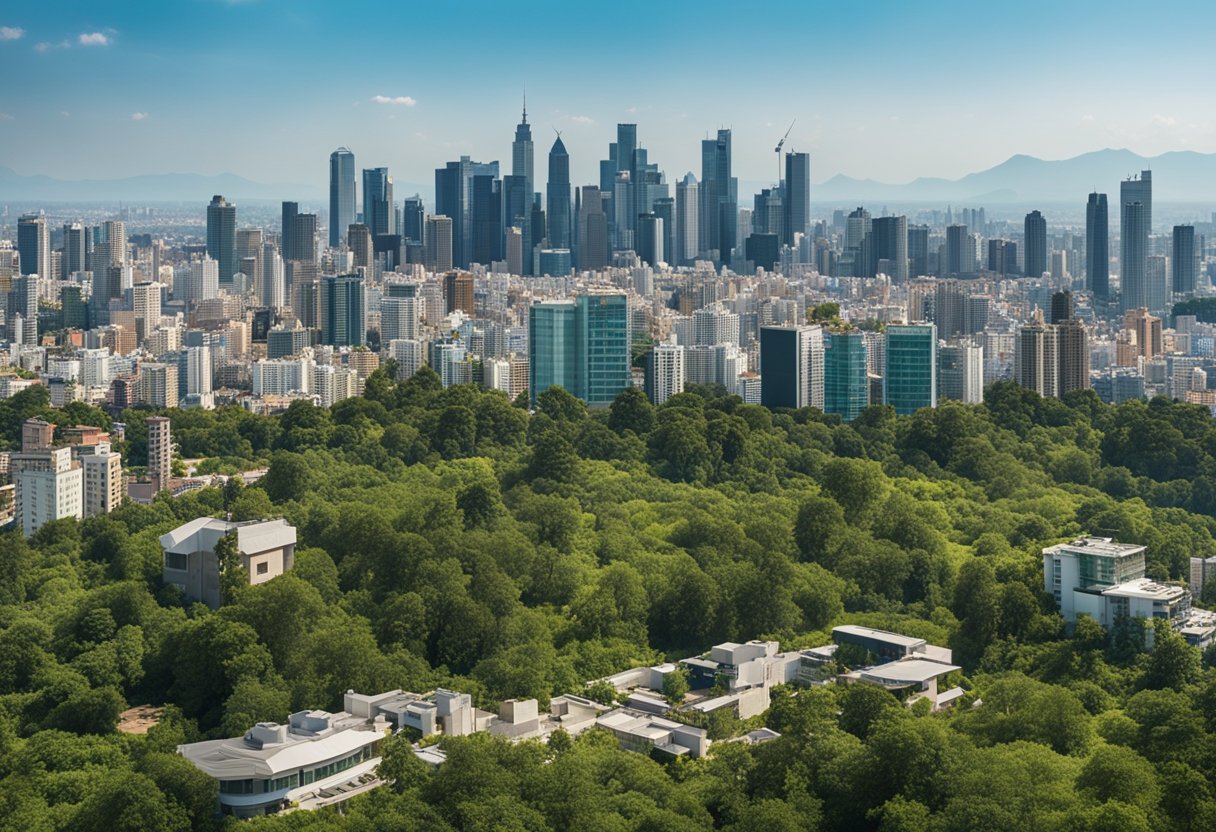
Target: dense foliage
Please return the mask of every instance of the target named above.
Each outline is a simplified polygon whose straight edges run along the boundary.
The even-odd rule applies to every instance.
[[[454,687],[488,708],[505,697],[549,697],[629,666],[702,651],[714,642],[772,636],[789,648],[825,643],[829,626],[848,621],[895,629],[953,647],[971,693],[956,712],[932,716],[869,687],[779,690],[766,722],[784,736],[759,746],[718,742],[708,760],[661,765],[594,732],[546,746],[476,737],[444,741],[450,760],[433,774],[395,742],[384,762],[397,784],[347,803],[345,816],[326,811],[249,822],[249,829],[779,830],[1208,829],[1216,827],[1216,673],[1167,629],[1147,655],[1133,629],[1108,634],[1086,620],[1068,635],[1041,583],[1041,547],[1085,532],[1148,544],[1150,575],[1180,579],[1192,554],[1212,552],[1216,504],[1216,425],[1204,409],[1161,400],[1107,407],[1086,391],[1060,403],[999,383],[980,407],[951,403],[904,418],[874,406],[849,426],[812,410],[774,413],[709,388],[683,393],[656,409],[634,390],[597,414],[561,390],[546,391],[532,415],[499,393],[468,387],[442,388],[429,369],[397,385],[388,367],[369,378],[365,395],[323,410],[298,402],[280,417],[256,417],[237,409],[169,412],[182,455],[229,467],[270,466],[262,482],[125,506],[106,518],[50,523],[28,541],[8,532],[0,548],[0,829],[213,829],[214,786],[172,751],[179,742],[238,733],[302,707],[339,708],[341,691]],[[295,571],[259,587],[225,586],[230,603],[217,612],[189,605],[161,581],[159,535],[186,520],[227,510],[238,520],[284,514],[301,535]],[[90,408],[47,409],[44,394],[34,389],[0,403],[0,436],[15,445],[23,418],[40,414],[62,423],[109,424]],[[142,702],[167,706],[164,719],[144,737],[115,732],[119,711]],[[127,455],[142,462],[142,411],[125,414]]]

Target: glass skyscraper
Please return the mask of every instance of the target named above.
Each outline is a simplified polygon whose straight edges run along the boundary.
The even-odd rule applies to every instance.
[[[343,147],[334,151],[330,157],[329,246],[336,249],[345,237],[348,227],[355,222],[355,211],[356,191],[354,154],[348,149]]]
[[[849,422],[856,418],[869,403],[869,387],[867,371],[867,353],[864,335],[861,331],[832,332],[825,355],[824,409],[826,413],[840,415],[844,421]]]
[[[529,357],[530,389],[532,400],[553,385],[561,386],[593,407],[609,405],[618,394],[631,385],[628,303],[624,294],[593,294],[580,296],[575,300],[553,300],[535,303],[529,310]]]
[[[321,281],[321,343],[334,346],[364,346],[366,337],[365,288],[360,275],[325,276]]]
[[[937,403],[938,338],[936,324],[907,324],[903,325],[889,325],[886,329],[886,368],[883,381],[884,401],[895,408],[897,415],[909,415],[924,407],[935,407]]]
[[[571,220],[571,193],[569,156],[559,135],[549,152],[548,163],[547,210],[548,249],[572,249]]]
[[[1120,240],[1121,244],[1120,259],[1121,307],[1124,312],[1142,307],[1151,308],[1147,269],[1152,218],[1152,200],[1151,171],[1145,170],[1136,178],[1129,178],[1121,183],[1120,192]]]
[[[235,241],[236,219],[236,205],[227,202],[222,195],[215,195],[207,209],[207,254],[218,263],[220,285],[230,285],[237,269]]]
[[[1086,216],[1086,287],[1093,293],[1095,301],[1105,304],[1109,299],[1109,242],[1107,194],[1093,192],[1088,197]]]
[[[575,303],[569,300],[552,300],[533,304],[529,311],[529,386],[531,399],[535,403],[538,395],[553,386],[559,386],[573,393],[577,387],[577,376],[575,369],[578,357],[576,346]]]
[[[393,198],[393,181],[386,167],[363,169],[363,223],[367,225],[373,236],[396,233],[395,226],[396,214]]]

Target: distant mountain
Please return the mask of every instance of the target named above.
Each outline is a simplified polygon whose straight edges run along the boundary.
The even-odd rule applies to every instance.
[[[1187,151],[1168,152],[1154,157],[1144,157],[1125,149],[1105,149],[1062,160],[1045,160],[1025,155],[1016,155],[995,167],[954,180],[938,178],[920,178],[904,184],[892,184],[838,175],[812,187],[813,203],[844,204],[868,202],[911,203],[915,202],[1020,203],[1084,202],[1088,193],[1095,190],[1117,197],[1119,181],[1146,168],[1153,171],[1154,202],[1216,202],[1216,155]]]
[[[0,199],[7,201],[115,202],[120,201],[204,201],[214,194],[222,194],[231,201],[296,199],[305,200],[322,200],[326,195],[316,185],[259,183],[234,174],[209,176],[190,173],[155,174],[103,180],[61,180],[42,175],[21,175],[6,167],[0,167]]]

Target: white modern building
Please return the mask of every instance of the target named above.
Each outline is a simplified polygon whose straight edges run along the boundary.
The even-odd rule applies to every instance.
[[[248,575],[249,586],[261,584],[290,570],[294,564],[296,530],[283,519],[241,522],[235,522],[202,516],[161,536],[160,541],[164,554],[163,580],[180,588],[188,599],[202,602],[215,609],[221,605],[220,566],[214,550],[220,539],[235,532],[242,563]]]
[[[15,487],[15,521],[26,536],[31,535],[47,522],[68,517],[79,519],[83,517],[84,501],[84,481],[82,467],[72,457],[71,449],[66,447],[12,455],[11,470]]]
[[[1043,549],[1044,586],[1055,598],[1062,614],[1069,623],[1074,622],[1079,614],[1088,614],[1097,620],[1103,620],[1103,592],[1118,585],[1145,578],[1145,545],[1115,543],[1111,538],[1083,537],[1070,542]]]
[[[125,495],[121,455],[112,451],[109,443],[100,443],[92,448],[93,453],[81,457],[83,473],[83,517],[93,517],[110,513],[120,505]]]

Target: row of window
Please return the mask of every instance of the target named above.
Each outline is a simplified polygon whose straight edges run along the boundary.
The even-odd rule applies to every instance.
[[[380,741],[378,740],[346,757],[311,770],[293,772],[277,778],[267,779],[223,780],[219,781],[219,793],[234,795],[245,795],[271,793],[294,788],[322,780],[378,756],[380,751]]]

